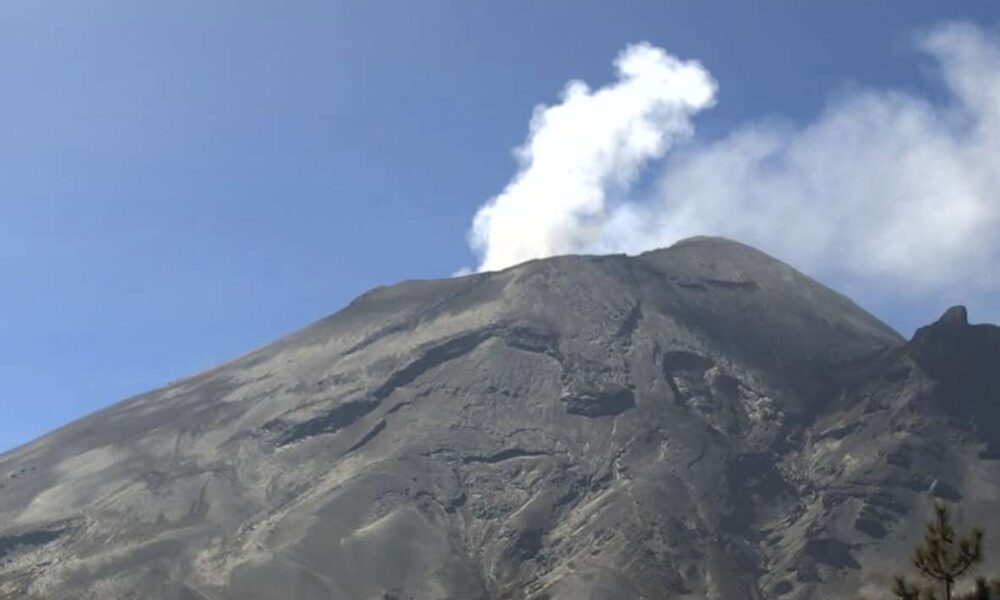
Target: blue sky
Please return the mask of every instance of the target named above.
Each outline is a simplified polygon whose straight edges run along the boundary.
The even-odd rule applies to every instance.
[[[693,116],[697,144],[709,145],[752,123],[781,122],[784,129],[806,127],[840,99],[873,87],[946,104],[948,94],[929,59],[913,50],[914,40],[944,22],[960,19],[994,35],[1000,22],[1000,5],[993,1],[827,2],[589,2],[585,1],[271,2],[66,2],[17,0],[0,4],[0,272],[4,285],[0,300],[0,449],[9,448],[102,406],[225,360],[335,311],[368,288],[409,278],[445,277],[478,261],[466,242],[471,221],[485,201],[501,192],[518,169],[510,151],[525,141],[534,105],[559,103],[562,86],[575,77],[598,87],[614,82],[613,58],[631,43],[646,41],[681,59],[698,59],[718,84],[717,105]],[[936,317],[947,294],[927,293],[907,299],[878,293],[862,301],[903,333]],[[864,279],[839,281],[833,268],[827,283],[857,291]]]

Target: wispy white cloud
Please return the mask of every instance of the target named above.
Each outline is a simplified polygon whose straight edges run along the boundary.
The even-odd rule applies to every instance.
[[[649,45],[630,48],[619,59],[620,82],[590,93],[581,83],[571,83],[561,105],[537,110],[527,143],[518,151],[523,167],[505,191],[482,207],[473,225],[472,244],[482,260],[480,269],[494,269],[532,258],[571,252],[635,252],[667,245],[694,234],[724,235],[755,245],[825,278],[875,291],[930,294],[954,287],[970,294],[1000,287],[1000,39],[972,25],[952,24],[934,29],[920,40],[919,48],[934,59],[949,96],[938,102],[897,90],[859,90],[838,98],[814,121],[805,125],[777,124],[774,119],[742,126],[718,142],[689,144],[660,163],[654,191],[638,198],[628,192],[643,165],[664,155],[673,141],[691,134],[690,116],[712,104],[714,88],[710,75],[696,63],[684,63]],[[643,56],[633,68],[628,60]],[[655,72],[650,82],[641,74]]]

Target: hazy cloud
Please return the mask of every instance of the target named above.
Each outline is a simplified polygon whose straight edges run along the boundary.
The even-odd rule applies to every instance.
[[[712,78],[696,63],[683,63],[650,46],[631,47],[618,60],[621,82],[590,94],[582,83],[571,83],[561,105],[538,109],[527,144],[519,151],[523,167],[504,192],[481,208],[473,227],[472,243],[482,260],[480,269],[494,269],[532,258],[571,252],[635,252],[667,245],[694,234],[724,235],[755,245],[821,276],[873,289],[933,292],[956,286],[970,293],[1000,285],[1000,40],[973,26],[956,24],[937,28],[920,40],[920,49],[934,59],[948,93],[947,101],[936,101],[893,90],[858,90],[834,102],[813,122],[804,125],[749,123],[717,143],[689,144],[660,163],[654,192],[637,199],[627,191],[645,163],[664,154],[671,142],[690,133],[689,116],[713,102]],[[620,114],[605,106],[619,102],[628,108]],[[646,57],[630,70],[628,60],[634,56]],[[645,83],[641,74],[653,71],[655,83]]]

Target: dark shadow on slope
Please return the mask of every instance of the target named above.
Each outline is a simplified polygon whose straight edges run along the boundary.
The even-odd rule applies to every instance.
[[[27,547],[32,547],[45,545],[54,541],[63,535],[67,531],[64,529],[55,529],[53,530],[37,530],[15,535],[0,537],[0,560],[20,549]]]

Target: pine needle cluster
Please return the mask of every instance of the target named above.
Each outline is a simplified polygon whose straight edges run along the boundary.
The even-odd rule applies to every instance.
[[[977,528],[960,538],[951,522],[951,512],[948,506],[940,503],[935,506],[933,518],[927,525],[923,543],[914,550],[912,563],[924,578],[931,581],[930,585],[912,584],[902,577],[896,577],[893,593],[901,600],[938,600],[936,588],[944,588],[943,600],[1000,600],[1000,581],[987,582],[984,578],[976,579],[974,592],[957,597],[953,595],[960,578],[968,574],[973,567],[983,561],[983,544],[984,532]]]

